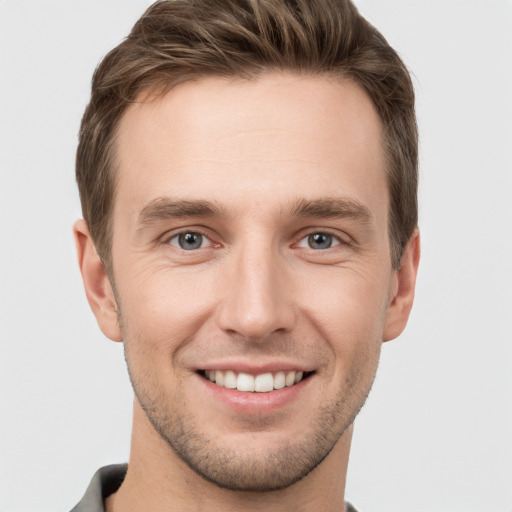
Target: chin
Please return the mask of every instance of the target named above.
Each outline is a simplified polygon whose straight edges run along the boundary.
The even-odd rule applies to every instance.
[[[279,432],[276,424],[263,426],[266,420],[262,419],[246,431],[221,436],[204,427],[209,424],[189,413],[178,412],[176,408],[170,409],[148,399],[148,395],[136,391],[137,398],[149,422],[161,438],[182,461],[200,477],[220,488],[243,492],[270,492],[287,488],[306,477],[328,456],[353,421],[362,404],[347,408],[344,398],[340,397],[322,406],[314,418],[303,424],[295,422],[295,430]],[[179,398],[165,402],[179,404]]]

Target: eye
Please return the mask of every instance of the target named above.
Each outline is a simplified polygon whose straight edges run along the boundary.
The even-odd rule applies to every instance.
[[[186,232],[175,235],[169,239],[169,243],[174,246],[186,251],[190,251],[203,248],[207,246],[209,242],[208,238],[201,234],[196,232]]]
[[[334,246],[340,245],[340,240],[336,237],[330,234],[326,233],[319,232],[317,233],[313,233],[304,238],[299,242],[298,246],[308,248],[315,250],[325,250],[330,248]]]

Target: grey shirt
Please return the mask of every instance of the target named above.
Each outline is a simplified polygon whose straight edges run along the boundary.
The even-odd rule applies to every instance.
[[[70,512],[105,512],[104,502],[107,497],[117,491],[121,485],[125,477],[127,470],[127,464],[119,464],[102,467],[98,470],[93,477],[82,499]],[[348,503],[346,503],[346,512],[358,512]]]

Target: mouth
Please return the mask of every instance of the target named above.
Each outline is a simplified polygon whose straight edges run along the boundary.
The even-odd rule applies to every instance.
[[[258,393],[267,393],[272,391],[294,386],[309,378],[315,372],[306,372],[299,370],[268,372],[255,375],[242,372],[237,372],[233,370],[200,370],[198,374],[218,386],[243,392]]]

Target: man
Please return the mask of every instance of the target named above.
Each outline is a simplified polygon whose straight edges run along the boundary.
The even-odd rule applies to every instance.
[[[204,510],[347,511],[344,490],[353,421],[369,393],[376,371],[382,342],[396,338],[405,327],[412,304],[419,257],[417,222],[417,136],[412,85],[405,67],[381,35],[363,19],[348,0],[218,0],[158,1],[141,17],[126,40],[106,56],[94,75],[91,100],[82,122],[77,159],[77,175],[84,216],[74,227],[80,266],[89,303],[105,336],[122,342],[135,395],[130,463],[100,469],[75,511]]]

